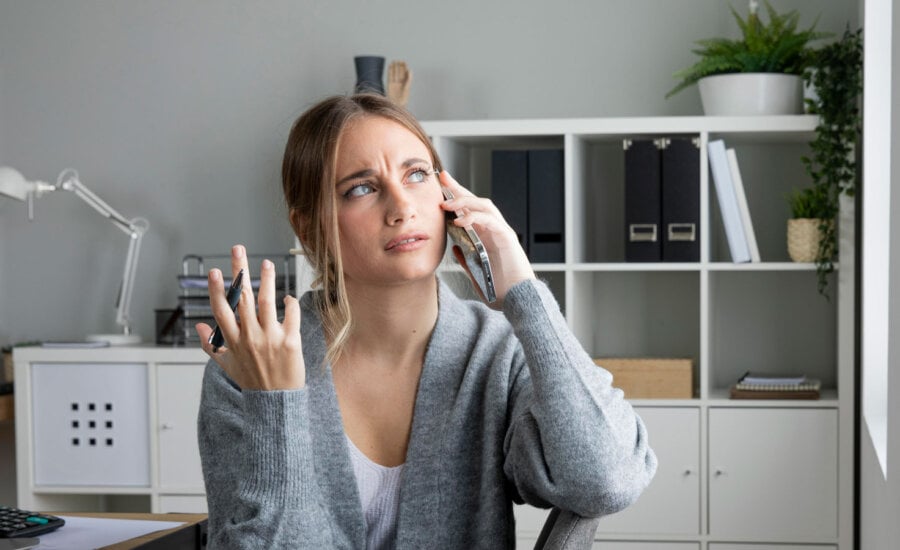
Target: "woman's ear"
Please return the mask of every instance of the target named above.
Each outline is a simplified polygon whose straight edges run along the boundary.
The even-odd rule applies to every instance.
[[[301,214],[299,210],[291,207],[289,216],[291,225],[295,234],[300,240],[303,245],[307,247],[308,241],[308,219]]]

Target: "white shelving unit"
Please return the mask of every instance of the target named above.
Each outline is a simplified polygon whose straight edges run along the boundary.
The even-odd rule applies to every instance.
[[[678,550],[851,549],[853,537],[854,275],[852,262],[841,263],[830,281],[831,301],[817,294],[815,265],[791,263],[786,247],[787,192],[810,183],[800,161],[814,135],[815,116],[762,117],[665,117],[424,122],[424,126],[452,176],[481,196],[491,196],[491,150],[557,148],[564,149],[565,263],[534,265],[556,295],[574,333],[591,355],[690,357],[694,359],[695,398],[683,400],[633,400],[649,428],[651,442],[661,461],[654,483],[632,508],[604,519],[597,534],[597,548]],[[625,263],[623,138],[699,137],[701,166],[700,186],[701,256],[697,263]],[[763,262],[754,264],[732,264],[708,168],[707,143],[720,138],[737,152]],[[729,400],[728,389],[744,371],[751,370],[801,371],[824,382],[821,400]],[[518,507],[518,531],[522,548],[537,537],[545,513],[526,507]],[[849,203],[842,208],[839,239],[842,258],[853,258],[853,208]],[[447,267],[443,274],[461,293],[470,294],[460,269]]]

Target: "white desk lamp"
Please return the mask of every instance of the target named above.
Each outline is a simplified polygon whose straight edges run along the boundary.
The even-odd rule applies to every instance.
[[[146,219],[138,217],[129,220],[120,214],[80,182],[77,171],[70,169],[65,170],[59,175],[56,186],[40,181],[27,181],[22,174],[10,167],[0,167],[0,194],[22,201],[27,201],[29,220],[33,219],[33,199],[49,192],[62,190],[72,192],[113,223],[130,237],[129,245],[116,307],[117,311],[116,323],[122,327],[123,333],[88,335],[86,339],[90,341],[107,341],[112,345],[123,345],[141,343],[141,336],[132,333],[130,309],[137,264],[143,235],[149,228],[149,223]]]

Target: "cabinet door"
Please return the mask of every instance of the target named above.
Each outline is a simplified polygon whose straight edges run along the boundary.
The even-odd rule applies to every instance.
[[[636,407],[637,411],[647,426],[650,445],[658,457],[659,464],[657,472],[652,482],[634,504],[621,512],[603,518],[597,533],[691,534],[698,535],[700,528],[700,414],[698,408]]]
[[[803,537],[837,537],[837,411],[833,409],[808,409],[712,408],[709,412],[709,503],[710,533],[715,536],[765,537],[771,540],[790,540]]]
[[[159,486],[166,489],[198,489],[202,491],[204,487],[200,462],[197,437],[197,421],[204,364],[162,364],[157,366],[157,427],[159,446]]]

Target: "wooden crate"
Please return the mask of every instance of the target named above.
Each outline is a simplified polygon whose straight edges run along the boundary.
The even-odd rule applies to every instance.
[[[693,397],[693,359],[665,358],[599,358],[594,361],[613,375],[613,385],[622,390],[627,399],[644,398],[689,399]]]

